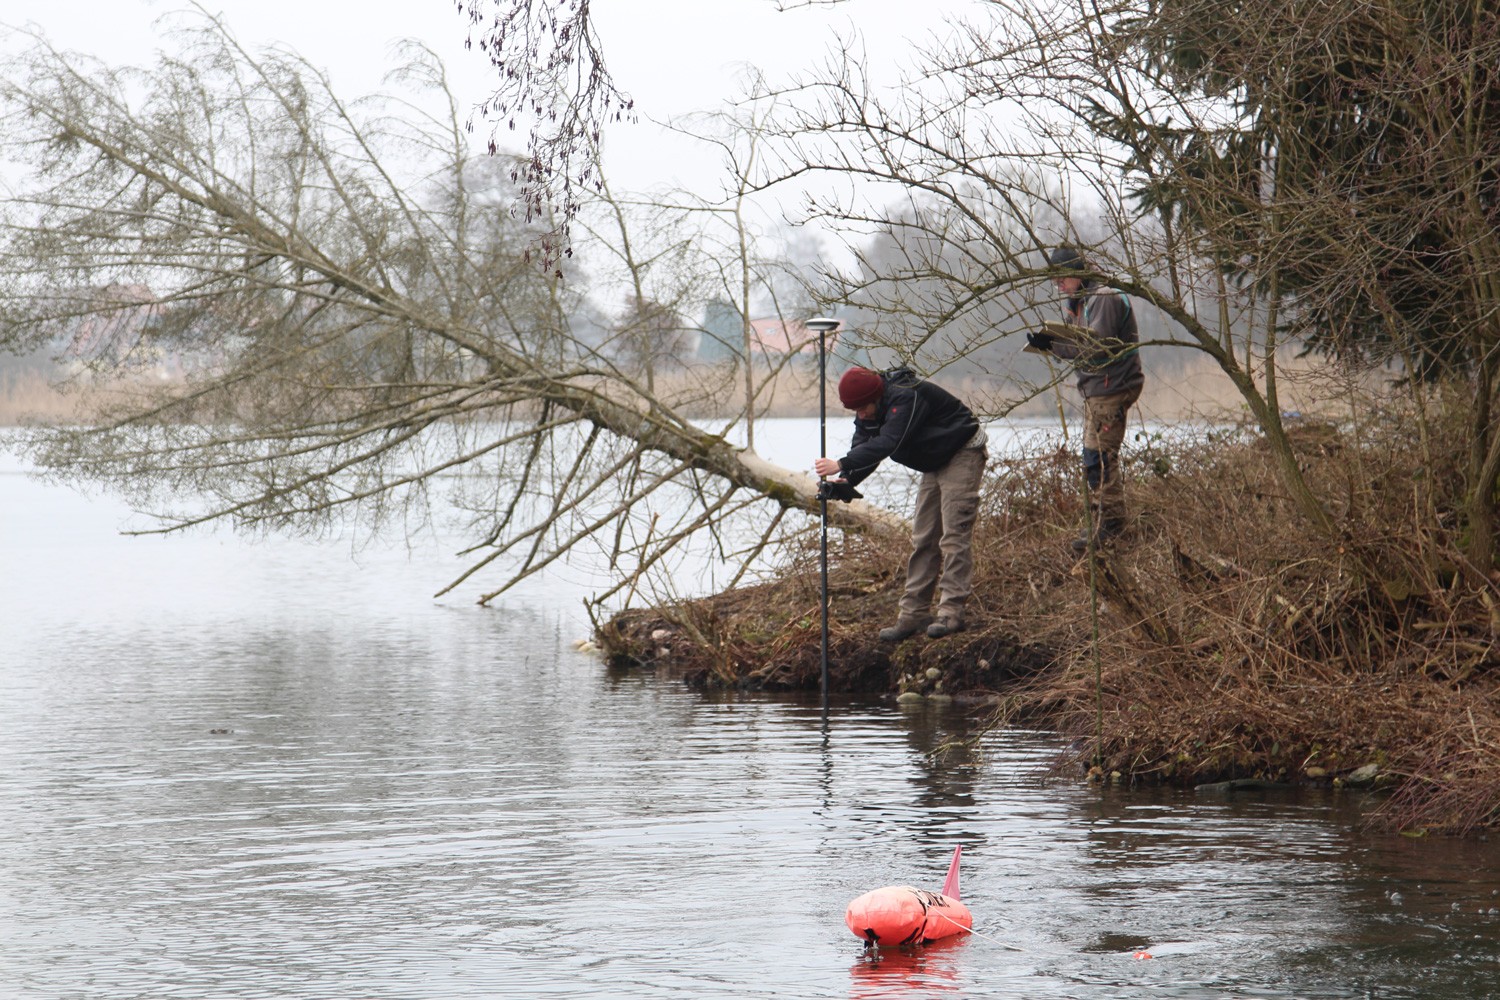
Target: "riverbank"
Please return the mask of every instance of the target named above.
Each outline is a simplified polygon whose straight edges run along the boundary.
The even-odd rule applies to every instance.
[[[1457,456],[1441,453],[1442,428],[1429,413],[1424,436],[1415,434],[1413,414],[1388,410],[1359,430],[1308,420],[1294,434],[1307,479],[1337,518],[1338,538],[1323,538],[1305,524],[1279,486],[1274,461],[1252,427],[1185,440],[1133,440],[1125,457],[1133,524],[1128,537],[1090,566],[1067,546],[1082,519],[1076,456],[1064,451],[1024,455],[991,466],[976,540],[978,569],[969,629],[950,638],[881,644],[874,633],[893,618],[908,546],[904,536],[834,536],[830,559],[830,678],[836,690],[881,692],[897,698],[955,698],[990,706],[997,726],[1020,720],[1057,729],[1077,750],[1066,764],[1105,780],[1196,785],[1243,779],[1291,783],[1374,785],[1389,792],[1379,818],[1403,830],[1475,831],[1500,820],[1500,632],[1500,578],[1467,571],[1456,520]],[[621,614],[601,629],[600,641],[613,662],[652,666],[697,685],[816,690],[821,669],[817,533],[808,542],[779,580],[694,601]]]

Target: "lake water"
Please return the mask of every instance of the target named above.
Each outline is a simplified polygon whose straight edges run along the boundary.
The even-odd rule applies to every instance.
[[[31,480],[12,458],[0,471],[0,998],[955,997],[1082,998],[1481,998],[1500,994],[1500,850],[1486,840],[1408,839],[1364,830],[1362,797],[1307,792],[1208,799],[1177,791],[1098,790],[1048,772],[1058,748],[1048,733],[1006,732],[971,750],[934,758],[931,751],[972,731],[960,710],[835,700],[826,718],[814,699],[697,693],[647,674],[613,672],[571,646],[588,628],[578,602],[594,577],[568,566],[487,608],[431,594],[453,576],[455,540],[422,536],[411,545],[241,539],[215,531],[174,538],[124,538],[128,510]],[[940,887],[953,846],[964,845],[962,896],[975,914],[975,936],[874,961],[842,924],[848,900],[882,884]],[[807,441],[806,421],[768,428],[768,440]]]

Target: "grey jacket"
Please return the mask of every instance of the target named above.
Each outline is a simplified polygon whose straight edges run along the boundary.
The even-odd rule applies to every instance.
[[[1117,394],[1139,388],[1145,383],[1139,353],[1137,323],[1128,297],[1122,293],[1105,287],[1090,287],[1077,299],[1069,299],[1064,306],[1064,318],[1067,323],[1088,328],[1094,332],[1099,345],[1080,345],[1062,336],[1053,336],[1051,352],[1057,356],[1074,362],[1079,393],[1085,398]]]

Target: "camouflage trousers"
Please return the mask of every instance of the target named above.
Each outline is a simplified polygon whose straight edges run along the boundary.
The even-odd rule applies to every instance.
[[[1095,524],[1123,522],[1126,515],[1122,484],[1119,469],[1119,453],[1124,440],[1128,410],[1138,400],[1141,390],[1137,388],[1126,392],[1084,399],[1084,429],[1082,457]]]

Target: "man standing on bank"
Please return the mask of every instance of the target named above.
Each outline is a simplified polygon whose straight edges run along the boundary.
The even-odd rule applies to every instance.
[[[1053,277],[1057,288],[1065,297],[1064,324],[1026,335],[1031,348],[1073,362],[1084,411],[1083,462],[1096,547],[1121,536],[1127,524],[1118,457],[1124,439],[1127,411],[1140,397],[1144,380],[1138,349],[1137,323],[1128,297],[1122,292],[1096,285],[1086,274],[1091,268],[1076,248],[1062,244],[1048,255],[1048,265],[1062,272]],[[1088,550],[1090,541],[1087,525],[1071,546],[1080,555]],[[1065,331],[1070,327],[1079,331],[1075,337]]]
[[[837,461],[821,456],[813,465],[818,475],[852,487],[867,478],[886,457],[921,473],[913,524],[913,546],[896,623],[879,631],[881,641],[897,642],[925,628],[929,638],[941,638],[964,629],[964,608],[972,589],[972,537],[978,509],[979,486],[987,459],[986,436],[972,411],[951,393],[902,369],[881,373],[855,366],[844,373],[837,386],[841,405],[854,412],[855,428],[850,452]],[[935,620],[929,611],[935,590],[940,596]]]

